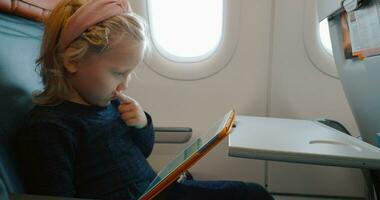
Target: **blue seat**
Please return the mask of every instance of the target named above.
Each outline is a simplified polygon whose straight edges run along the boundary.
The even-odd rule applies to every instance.
[[[7,190],[6,192],[6,188],[2,180],[0,178],[0,199],[3,200],[7,200],[9,199],[8,192]]]
[[[0,106],[0,179],[2,179],[5,185],[5,191],[12,193],[23,193],[23,188],[17,170],[17,165],[15,162],[13,139],[16,131],[26,114],[32,108],[31,97],[32,91],[41,88],[40,79],[38,75],[35,71],[36,66],[35,61],[38,55],[43,32],[43,28],[42,24],[19,17],[2,13],[0,13],[0,95]]]
[[[36,66],[35,62],[38,57],[43,33],[43,24],[0,12],[0,107],[0,200],[73,200],[76,198],[67,198],[32,195],[25,195],[21,179],[18,170],[15,152],[14,137],[27,113],[32,107],[32,102],[31,100],[32,92],[42,88],[41,80],[36,71]]]

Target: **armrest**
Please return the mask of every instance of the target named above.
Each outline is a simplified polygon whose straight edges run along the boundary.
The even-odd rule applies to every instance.
[[[192,134],[192,128],[186,127],[156,127],[154,128],[155,134],[155,142],[158,143],[186,143],[191,138]]]

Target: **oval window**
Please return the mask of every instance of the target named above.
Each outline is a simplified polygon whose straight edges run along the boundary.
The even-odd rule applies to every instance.
[[[230,1],[226,0],[147,0],[147,14],[151,37],[152,42],[150,54],[144,58],[144,62],[148,67],[158,74],[167,78],[177,80],[197,80],[206,78],[216,74],[227,66],[236,50],[238,42],[240,30],[241,0]]]
[[[149,15],[149,20],[153,42],[158,51],[167,58],[175,61],[184,62],[195,62],[206,58],[212,54],[217,48],[222,38],[223,22],[223,0],[159,0],[151,0],[148,5]]]

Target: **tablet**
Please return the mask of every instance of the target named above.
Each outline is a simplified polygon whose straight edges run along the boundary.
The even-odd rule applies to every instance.
[[[173,160],[160,171],[158,173],[155,179],[151,183],[139,199],[142,200],[148,200],[153,198],[177,179],[182,173],[188,169],[193,165],[201,158],[205,155],[215,146],[223,140],[231,131],[236,115],[236,111],[230,110],[217,125],[213,131],[213,135],[207,142],[203,143],[201,138],[198,138],[190,145],[183,151],[177,155],[175,159]]]

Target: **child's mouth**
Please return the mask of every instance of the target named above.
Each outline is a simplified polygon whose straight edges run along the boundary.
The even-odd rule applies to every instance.
[[[116,92],[112,92],[111,100],[113,100],[117,99],[117,97]]]

